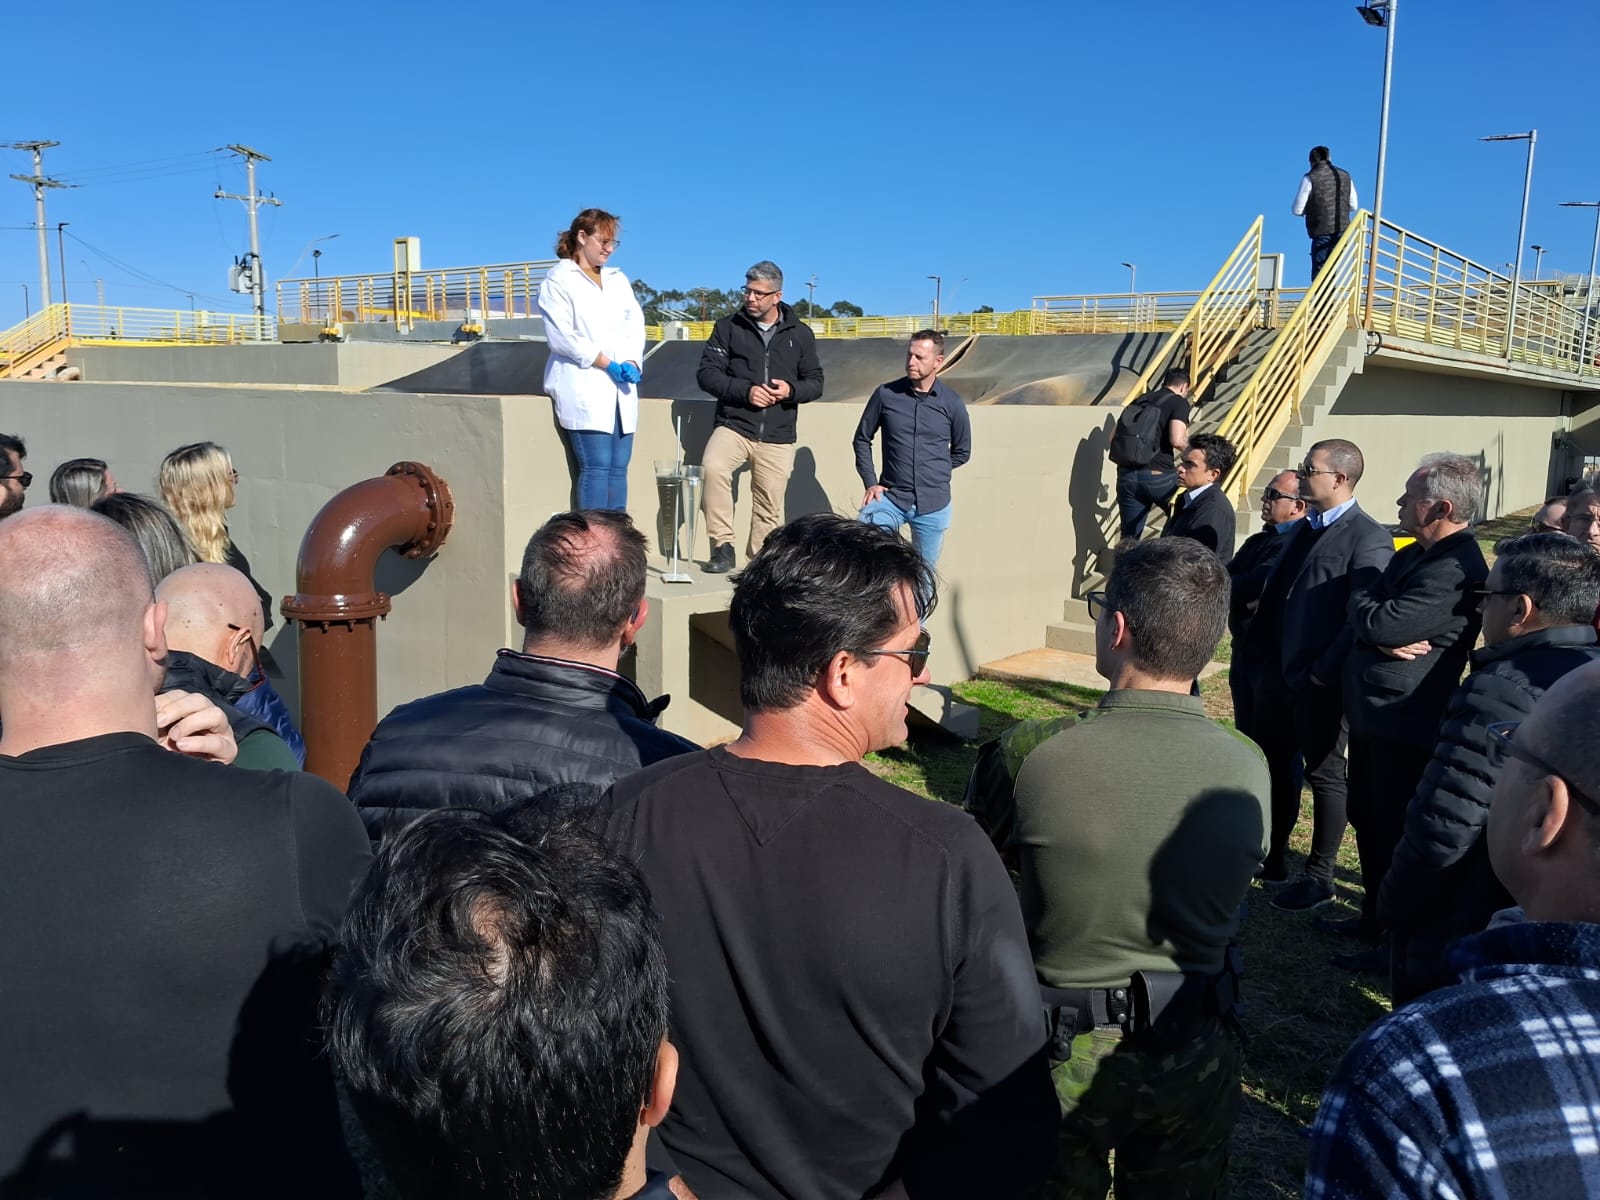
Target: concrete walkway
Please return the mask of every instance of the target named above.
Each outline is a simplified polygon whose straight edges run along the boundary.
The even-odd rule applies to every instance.
[[[1094,657],[1090,655],[1040,647],[979,666],[977,677],[1013,682],[1037,681],[1066,684],[1103,691],[1107,682],[1095,669]],[[1227,669],[1226,664],[1211,661],[1201,673],[1202,679]]]

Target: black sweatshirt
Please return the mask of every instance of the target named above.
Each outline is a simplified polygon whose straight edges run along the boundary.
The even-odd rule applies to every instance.
[[[671,1039],[681,1053],[677,1092],[660,1137],[700,1200],[742,1197],[855,1200],[902,1176],[912,1197],[1006,1197],[1041,1178],[1052,1152],[1058,1111],[1045,1060],[1042,1008],[1016,896],[1000,860],[970,816],[955,807],[918,797],[878,779],[859,764],[807,768],[745,759],[715,748],[661,762],[615,784],[604,816],[611,841],[640,864],[659,912],[672,983]]]
[[[322,959],[370,857],[368,838],[352,806],[326,781],[302,773],[245,771],[187,759],[136,733],[114,733],[0,759],[0,1179],[24,1195],[346,1196],[360,1188],[342,1145],[330,1076],[314,1035]]]

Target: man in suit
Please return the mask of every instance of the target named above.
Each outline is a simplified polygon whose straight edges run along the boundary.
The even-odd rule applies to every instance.
[[[1227,565],[1231,583],[1229,627],[1235,649],[1240,647],[1261,596],[1264,585],[1289,538],[1305,518],[1307,507],[1299,492],[1298,477],[1292,469],[1274,477],[1262,493],[1260,513],[1263,528],[1248,538]],[[1251,737],[1255,689],[1254,673],[1236,655],[1228,673],[1236,728]]]
[[[1312,512],[1293,534],[1265,584],[1256,614],[1235,657],[1259,678],[1252,734],[1265,753],[1272,773],[1273,807],[1269,855],[1261,870],[1264,883],[1287,884],[1286,851],[1300,808],[1299,759],[1313,792],[1314,820],[1312,847],[1303,876],[1274,896],[1273,906],[1290,911],[1308,911],[1331,902],[1334,859],[1346,825],[1346,735],[1342,689],[1344,662],[1354,641],[1345,615],[1352,593],[1377,582],[1393,554],[1392,539],[1357,503],[1353,494],[1365,466],[1359,447],[1341,438],[1314,443],[1297,473],[1301,492]]]
[[[1477,591],[1489,571],[1470,526],[1479,509],[1482,486],[1478,465],[1461,455],[1435,454],[1422,459],[1397,502],[1399,529],[1417,539],[1394,555],[1379,582],[1353,592],[1348,613],[1354,641],[1344,667],[1345,710],[1348,724],[1349,819],[1356,832],[1364,891],[1359,916],[1336,920],[1318,918],[1316,924],[1327,931],[1357,936],[1374,947],[1362,953],[1334,956],[1336,967],[1387,973],[1390,963],[1378,910],[1379,891],[1403,832],[1407,805],[1433,755],[1441,718],[1462,675],[1481,626]]]
[[[1233,556],[1236,538],[1236,513],[1219,485],[1236,460],[1238,451],[1226,440],[1214,434],[1199,434],[1191,438],[1178,463],[1177,480],[1186,490],[1178,501],[1161,537],[1184,536],[1200,542],[1215,553],[1222,565],[1227,566]]]

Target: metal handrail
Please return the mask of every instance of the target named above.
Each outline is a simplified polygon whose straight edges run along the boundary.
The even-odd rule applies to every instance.
[[[267,317],[259,334],[254,314],[73,304],[50,305],[12,329],[0,332],[0,378],[15,375],[54,347],[70,345],[229,345],[276,339],[276,322]]]
[[[539,285],[557,260],[533,261],[435,269],[423,271],[281,279],[275,287],[279,321],[328,324],[342,321],[360,323],[458,319],[464,322],[537,316],[536,302]]]
[[[1263,216],[1257,217],[1205,289],[1198,293],[1190,309],[1123,398],[1123,405],[1151,390],[1154,382],[1176,361],[1181,350],[1187,345],[1192,396],[1204,393],[1220,369],[1229,362],[1247,334],[1260,325],[1262,317],[1259,282],[1259,264],[1262,254]]]
[[[1363,211],[1349,224],[1311,286],[1303,294],[1216,432],[1233,443],[1239,453],[1235,465],[1220,485],[1240,509],[1247,508],[1247,492],[1253,478],[1277,444],[1341,335],[1359,322],[1366,232],[1371,217]]]
[[[1390,222],[1381,221],[1372,242],[1375,264],[1372,302],[1366,314],[1367,327],[1380,333],[1544,369],[1589,376],[1600,374],[1594,355],[1600,344],[1600,317],[1583,305],[1567,302],[1565,283],[1521,281],[1513,318],[1511,311],[1512,279]]]

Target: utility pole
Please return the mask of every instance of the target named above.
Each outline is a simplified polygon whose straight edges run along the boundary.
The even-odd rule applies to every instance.
[[[32,152],[33,161],[33,175],[11,174],[11,178],[32,185],[34,189],[40,273],[41,309],[48,308],[51,300],[44,193],[46,188],[61,188],[70,186],[43,175],[42,151],[60,145],[58,141],[37,140],[5,144],[7,148]]]
[[[229,144],[226,148],[244,158],[247,171],[247,195],[230,194],[218,189],[213,198],[243,201],[246,205],[249,221],[251,281],[256,328],[255,335],[258,341],[265,340],[265,320],[264,275],[260,253],[258,221],[258,208],[262,205],[280,206],[282,202],[274,196],[268,197],[260,195],[256,186],[255,165],[257,161],[271,161],[270,157],[242,144]]]
[[[938,275],[930,275],[926,277],[935,282],[936,288],[933,309],[933,327],[937,332],[940,322],[940,307],[942,284],[942,277]]]
[[[818,284],[817,276],[814,272],[808,281],[806,285],[808,289],[808,317],[811,319],[816,319],[817,315],[815,303],[815,291]]]

